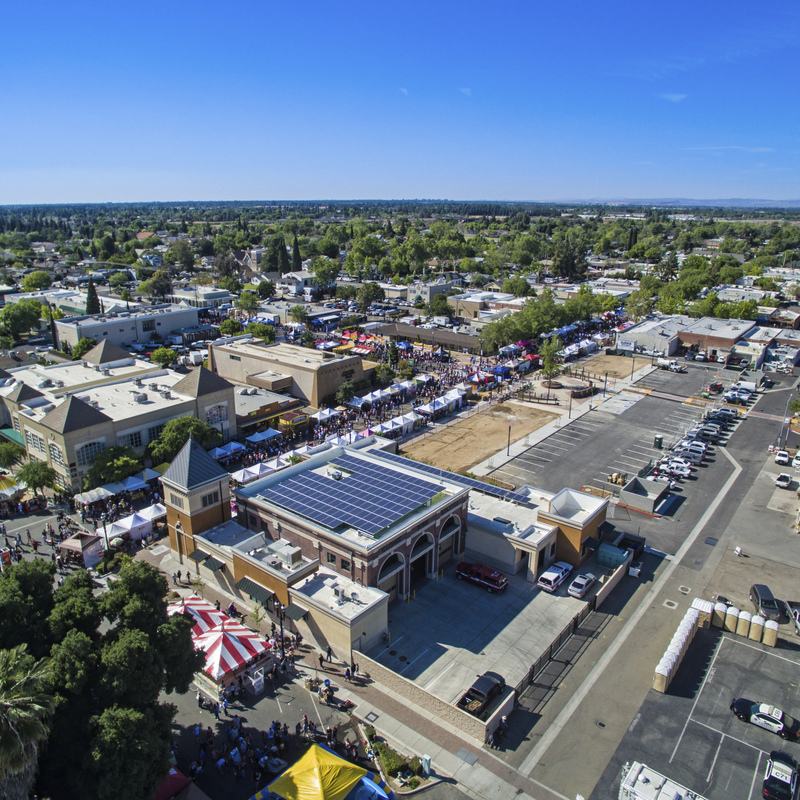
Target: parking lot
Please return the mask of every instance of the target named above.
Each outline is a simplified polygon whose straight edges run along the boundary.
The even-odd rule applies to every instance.
[[[796,758],[800,755],[800,744],[786,742],[776,735],[737,719],[728,708],[733,697],[745,697],[753,701],[773,704],[792,716],[800,714],[800,695],[797,678],[800,656],[797,648],[786,646],[774,649],[714,630],[699,631],[667,695],[651,690],[591,796],[591,800],[610,800],[617,797],[621,771],[625,762],[640,761],[710,800],[753,800],[761,796],[761,785],[768,755],[773,750],[784,750]]]
[[[698,366],[689,366],[685,374],[659,370],[652,372],[629,390],[613,396],[571,422],[566,422],[552,434],[493,471],[491,476],[516,486],[528,484],[550,491],[557,491],[566,486],[577,488],[588,486],[607,491],[618,490],[608,477],[616,473],[631,477],[667,454],[668,447],[702,416],[703,406],[686,404],[686,399],[694,396],[715,377],[715,368]],[[618,528],[646,536],[649,546],[673,555],[708,506],[708,499],[716,494],[734,469],[720,451],[741,428],[750,424],[745,420],[734,425],[718,443],[709,447],[705,459],[691,471],[690,477],[677,483],[670,502],[660,509],[663,517],[658,519],[619,507],[610,509],[610,518]],[[663,448],[655,447],[655,435],[663,436]]]
[[[509,685],[515,686],[573,617],[585,606],[585,601],[567,596],[566,590],[575,573],[552,595],[543,592],[521,575],[510,575],[508,588],[500,594],[488,594],[476,585],[456,579],[454,566],[448,568],[440,579],[428,581],[415,592],[412,601],[390,608],[390,643],[374,648],[366,654],[403,677],[414,682],[447,702],[455,702],[472,683],[477,675],[489,670],[500,673]],[[592,571],[593,562],[587,562],[582,571]]]

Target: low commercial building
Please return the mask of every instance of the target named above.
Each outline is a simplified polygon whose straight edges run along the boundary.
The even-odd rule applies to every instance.
[[[465,353],[481,353],[481,346],[478,337],[467,334],[456,333],[446,328],[424,328],[404,323],[386,324],[376,329],[377,334],[385,337],[391,341],[407,341],[413,343],[417,342],[436,348],[440,347]]]
[[[345,381],[357,382],[369,377],[374,367],[365,366],[360,356],[345,356],[283,343],[267,345],[261,340],[245,335],[215,342],[209,349],[209,367],[224,378],[235,383],[255,386],[275,392],[287,392],[317,409],[325,399],[331,397]]]
[[[280,426],[279,420],[281,416],[289,412],[303,407],[303,401],[297,398],[253,386],[244,386],[235,388],[235,400],[237,428],[241,436],[247,436],[265,428],[271,427],[277,430]]]
[[[67,316],[84,315],[86,311],[88,296],[86,292],[70,289],[49,289],[41,291],[15,294],[9,294],[4,301],[8,303],[14,303],[27,299],[34,299],[42,304],[57,308]],[[111,313],[118,311],[136,310],[141,307],[141,303],[132,301],[126,302],[117,297],[102,294],[98,294],[101,309],[103,313]]]
[[[283,538],[299,548],[306,558],[317,558],[323,566],[341,577],[365,587],[376,587],[393,598],[403,598],[422,580],[433,576],[446,564],[463,553],[469,488],[456,480],[424,473],[406,459],[389,460],[369,451],[335,447],[235,491],[238,521],[252,531],[265,533],[271,539]]]
[[[228,474],[198,443],[190,438],[162,477],[170,546],[176,557],[205,580],[234,596],[245,598],[273,613],[280,611],[284,626],[299,633],[322,649],[331,646],[339,656],[349,660],[354,649],[367,649],[378,643],[388,627],[388,595],[383,591],[357,583],[338,571],[320,568],[320,558],[316,552],[304,553],[302,547],[280,534],[279,529],[260,531],[244,526],[251,516],[238,508],[237,519],[232,519]]]
[[[228,290],[210,287],[199,287],[176,289],[166,298],[170,303],[188,306],[197,309],[211,309],[228,304],[232,304],[234,299]]]
[[[56,470],[59,487],[69,490],[82,490],[84,477],[98,454],[108,446],[127,445],[140,453],[159,436],[168,421],[188,416],[202,419],[220,430],[224,442],[237,433],[233,385],[202,367],[185,374],[159,368],[155,365],[137,361],[107,340],[86,354],[85,360],[44,367],[36,365],[11,370],[0,381],[3,426],[0,435],[24,445],[28,458],[46,462]]]
[[[98,315],[70,317],[55,321],[57,345],[62,350],[64,345],[73,348],[81,338],[89,338],[97,342],[109,341],[120,346],[136,343],[152,343],[154,339],[166,339],[179,330],[198,326],[198,309],[171,304],[159,304],[132,311],[122,310]]]

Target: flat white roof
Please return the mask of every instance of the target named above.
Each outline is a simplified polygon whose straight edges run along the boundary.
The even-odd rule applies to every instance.
[[[14,378],[41,392],[58,397],[75,389],[97,381],[109,382],[129,379],[136,377],[146,378],[148,374],[163,372],[163,367],[132,358],[122,362],[111,362],[117,366],[101,365],[100,371],[91,363],[85,366],[83,361],[66,362],[48,366],[30,365],[7,370]],[[2,396],[8,393],[3,386],[0,390]],[[51,386],[40,386],[47,381],[51,381]],[[108,369],[109,375],[105,376],[101,369]],[[63,382],[63,387],[55,386],[58,381]]]
[[[346,620],[351,620],[373,607],[387,600],[388,594],[374,587],[366,587],[338,574],[320,568],[314,575],[291,587],[290,592],[297,604],[303,606],[303,599],[308,599],[318,606],[322,606]]]

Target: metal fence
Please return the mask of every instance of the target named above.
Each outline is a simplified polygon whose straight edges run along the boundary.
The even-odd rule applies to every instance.
[[[551,643],[547,649],[532,665],[530,669],[515,688],[515,692],[517,699],[527,689],[555,658],[558,653],[573,636],[584,621],[596,610],[596,596],[593,596],[579,613],[568,623]]]

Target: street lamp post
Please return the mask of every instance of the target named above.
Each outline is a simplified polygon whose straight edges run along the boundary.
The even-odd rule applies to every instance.
[[[284,628],[284,623],[286,607],[279,602],[275,602],[275,606],[276,614],[277,615],[280,627],[280,644],[281,660],[283,661],[285,657]]]

